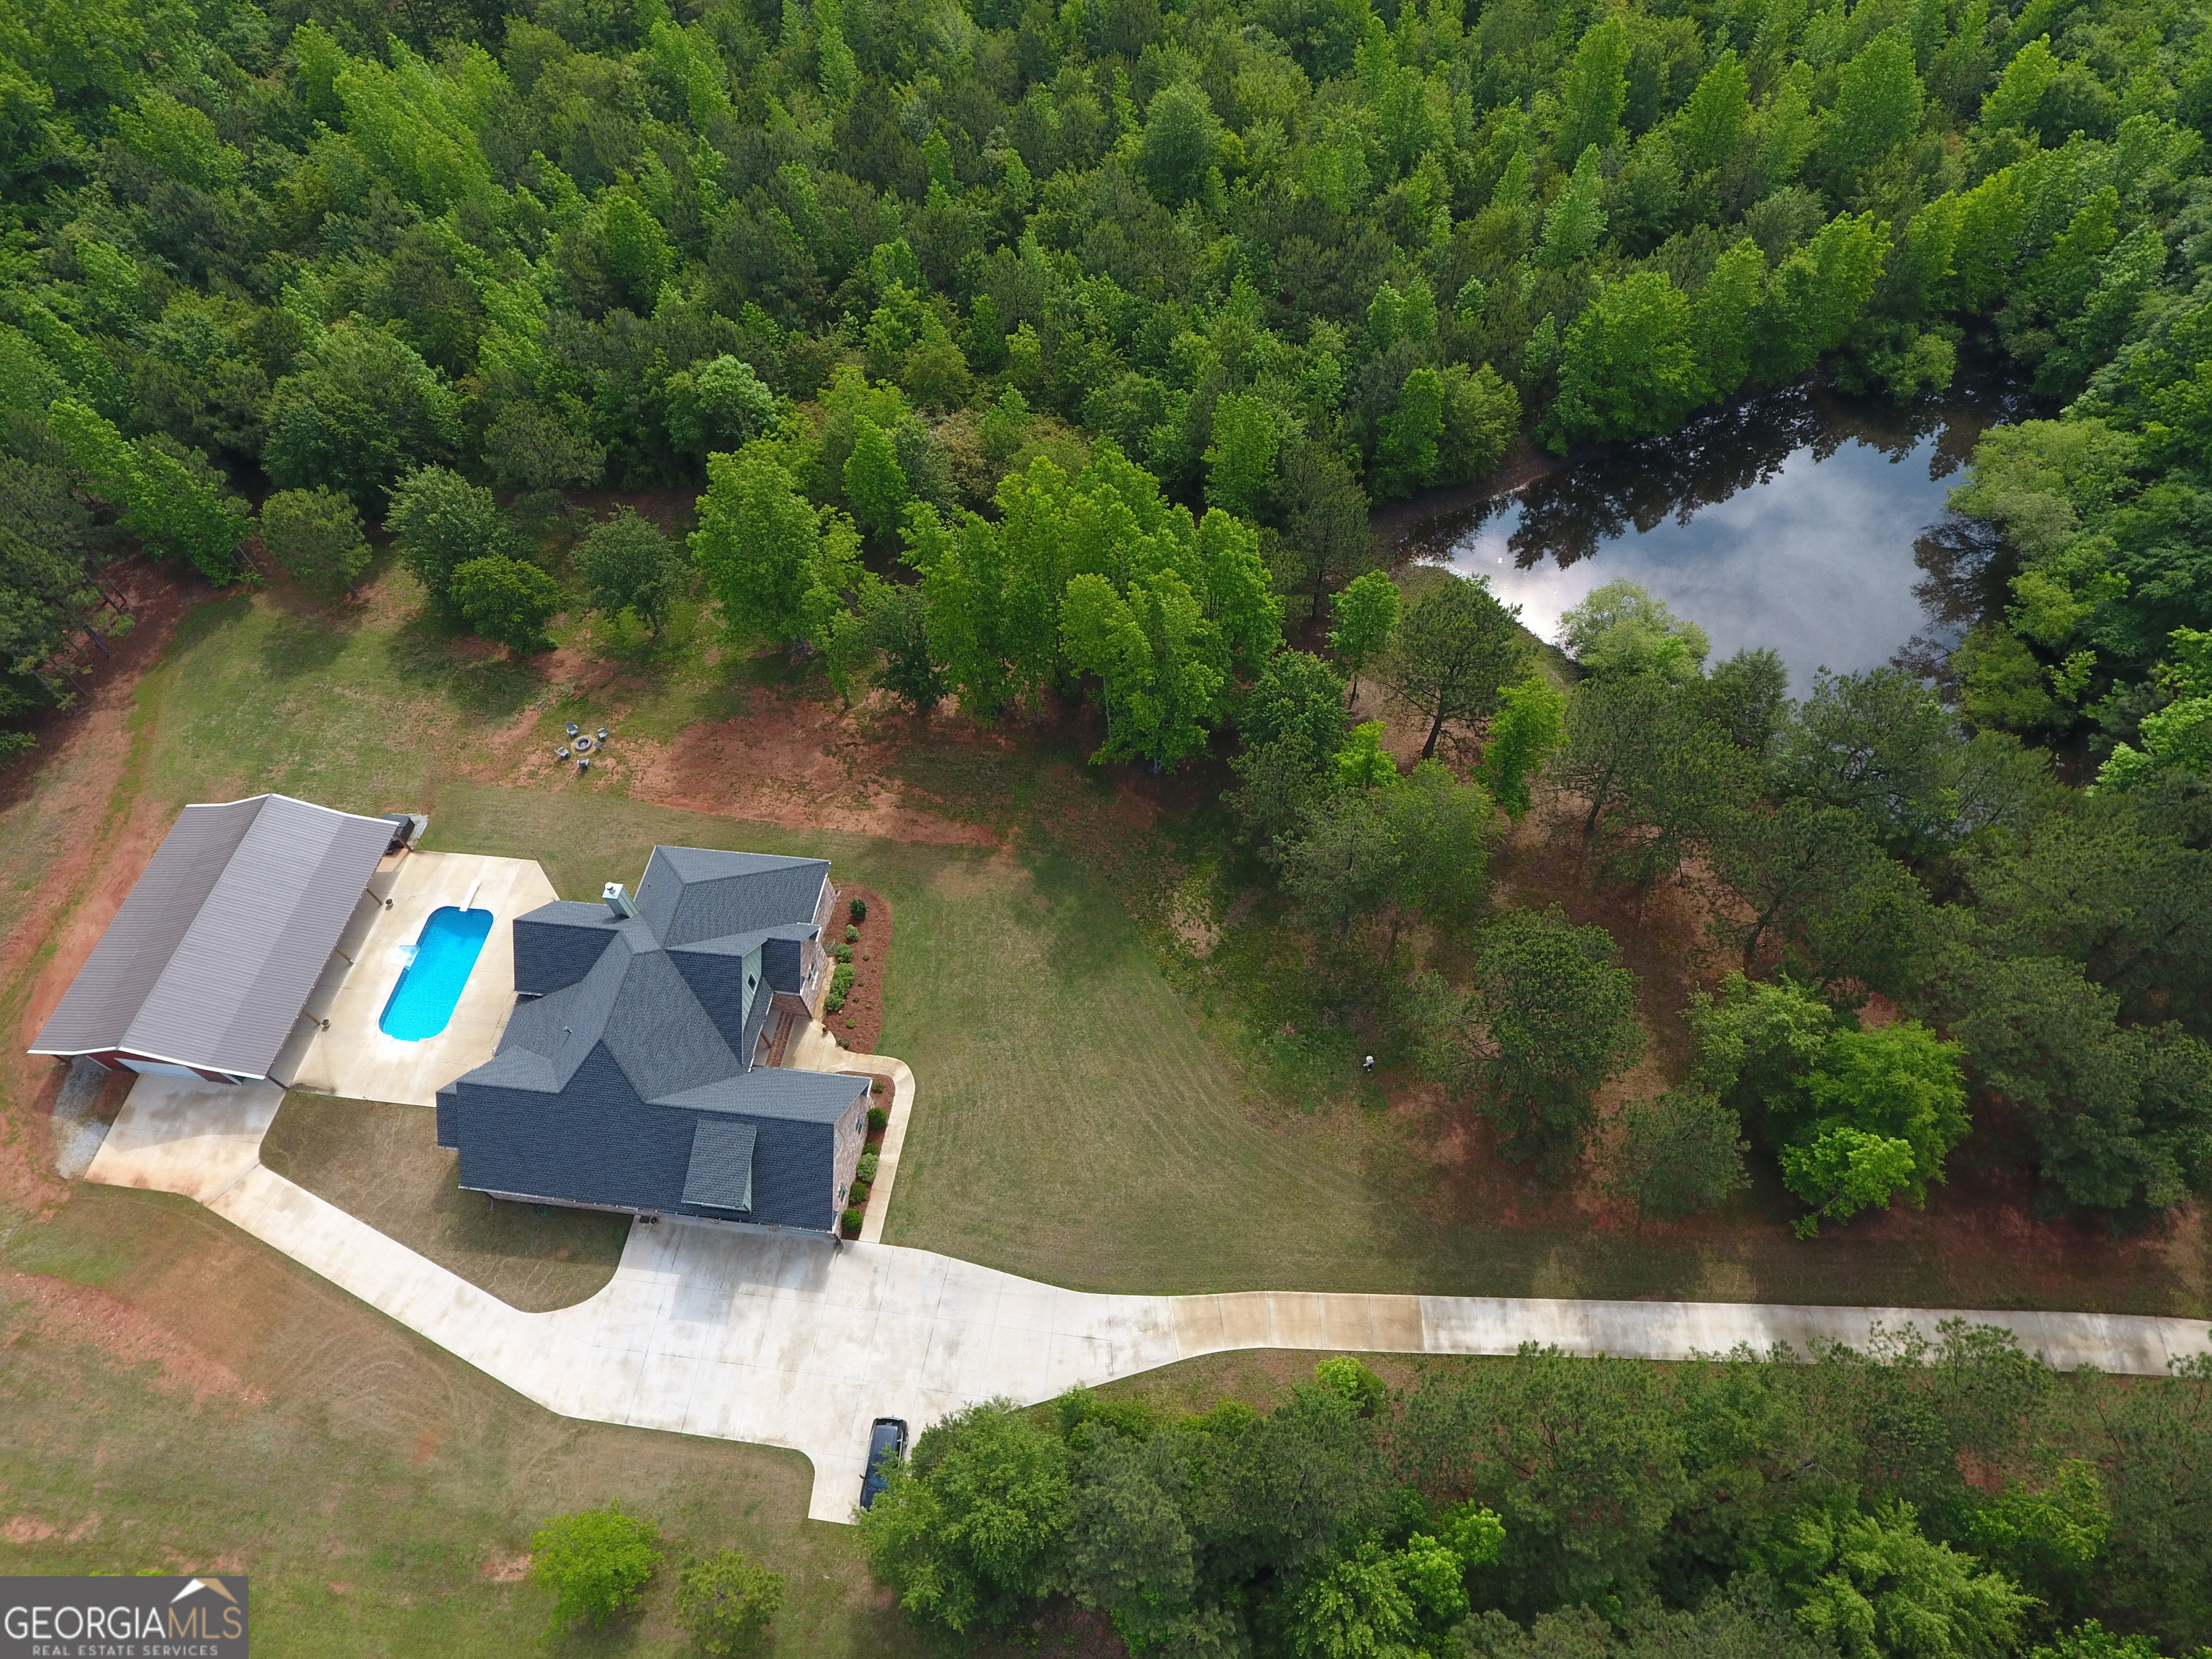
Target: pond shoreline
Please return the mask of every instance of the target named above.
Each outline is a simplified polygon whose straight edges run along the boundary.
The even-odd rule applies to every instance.
[[[1891,663],[1939,676],[1956,640],[2003,599],[2000,549],[1948,507],[1984,432],[2029,412],[2018,386],[1978,374],[1963,377],[1952,391],[1903,405],[1850,395],[1817,374],[1708,408],[1670,434],[1630,442],[1587,444],[1557,457],[1522,439],[1486,479],[1389,503],[1374,514],[1375,540],[1389,568],[1403,575],[1428,564],[1486,579],[1539,639],[1553,636],[1565,612],[1604,582],[1632,580],[1709,633],[1717,660],[1744,649],[1776,649],[1788,666],[1796,696],[1808,695],[1820,672],[1858,672]]]

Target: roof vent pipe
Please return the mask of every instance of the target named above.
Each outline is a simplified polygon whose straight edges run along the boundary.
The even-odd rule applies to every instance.
[[[611,882],[605,884],[603,890],[603,898],[611,914],[619,919],[635,918],[638,914],[635,906],[624,884],[618,882]]]

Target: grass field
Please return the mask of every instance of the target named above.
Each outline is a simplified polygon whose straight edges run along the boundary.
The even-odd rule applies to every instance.
[[[803,1521],[811,1470],[798,1454],[556,1419],[182,1200],[86,1187],[48,1224],[13,1242],[0,1292],[0,1572],[244,1571],[252,1574],[257,1650],[274,1655],[514,1655],[534,1644],[550,1601],[515,1575],[533,1525],[545,1515],[612,1500],[662,1523],[672,1566],[685,1550],[738,1547],[786,1574],[792,1597],[776,1627],[775,1659],[914,1652],[913,1642],[868,1583],[849,1529]],[[674,1574],[664,1569],[641,1620],[554,1644],[553,1652],[678,1654],[689,1645],[670,1622]]]
[[[602,1212],[495,1201],[458,1188],[456,1154],[436,1146],[434,1115],[427,1107],[380,1104],[296,1092],[287,1097],[261,1146],[264,1164],[516,1308],[535,1312],[565,1307],[586,1299],[611,1279],[629,1230],[628,1218]]]

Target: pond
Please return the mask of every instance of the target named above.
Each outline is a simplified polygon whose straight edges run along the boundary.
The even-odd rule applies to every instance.
[[[1773,647],[1790,667],[1794,693],[1804,696],[1819,668],[1855,672],[1894,660],[1928,672],[2002,588],[1993,541],[1945,507],[1981,434],[1991,424],[2027,414],[2016,398],[1992,387],[1899,410],[1804,384],[1779,389],[1695,420],[1679,431],[1550,472],[1514,492],[1428,521],[1409,538],[1414,551],[1468,575],[1484,575],[1535,634],[1556,641],[1560,615],[1601,584],[1632,579],[1709,632],[1715,661],[1747,647]]]

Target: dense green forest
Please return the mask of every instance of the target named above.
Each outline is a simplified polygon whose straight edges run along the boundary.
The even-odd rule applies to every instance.
[[[1073,1604],[1103,1617],[1135,1653],[1325,1659],[2140,1659],[2203,1650],[2212,1624],[2204,1538],[2212,1520],[2212,1375],[2138,1387],[2057,1375],[1996,1332],[1949,1325],[1936,1340],[1900,1332],[1869,1358],[1838,1349],[1771,1358],[1741,1352],[1673,1367],[1540,1352],[1425,1376],[1395,1392],[1352,1358],[1334,1358],[1267,1414],[1232,1401],[1193,1417],[1079,1392],[1030,1412],[981,1406],[928,1431],[860,1523],[875,1567],[915,1620],[954,1641],[1052,1627],[1030,1621]]]
[[[2212,40],[2184,5],[1941,0],[1631,5],[1278,0],[1164,9],[1156,2],[686,5],[547,0],[519,15],[489,5],[9,3],[4,11],[6,269],[0,290],[9,429],[7,662],[19,701],[67,689],[33,677],[95,593],[79,574],[124,533],[224,580],[252,530],[278,563],[343,582],[395,485],[422,471],[544,495],[574,485],[696,486],[710,456],[766,444],[715,477],[711,500],[729,534],[700,561],[733,623],[874,659],[928,632],[938,661],[902,667],[917,691],[934,671],[979,714],[1116,659],[1117,751],[1178,759],[1219,719],[1266,619],[1206,590],[1207,554],[1175,505],[1252,523],[1280,589],[1320,599],[1366,562],[1364,500],[1482,476],[1522,428],[1553,445],[1667,430],[1699,405],[1827,363],[1845,385],[1903,398],[1948,381],[1963,342],[1986,344],[2068,412],[1992,438],[1966,495],[2021,559],[2016,605],[1969,640],[1955,666],[1965,710],[1981,725],[2125,741],[2129,775],[2199,753],[2212,675],[2170,635],[2205,622],[2201,472],[2208,459],[2200,131],[2212,116]],[[997,493],[1012,474],[1031,503],[1121,495],[1139,524],[1100,532],[1185,549],[1081,554],[1028,613],[1022,550],[975,542],[1022,515]],[[562,598],[520,568],[487,524],[422,567],[435,597],[495,636],[528,644]],[[945,578],[942,619],[877,592],[855,556],[871,542]],[[1055,611],[1066,574],[1098,574],[1123,590],[1066,642]],[[1130,589],[1131,571],[1166,560],[1188,594]],[[1117,660],[1141,632],[1165,666],[1141,675]],[[635,547],[617,575],[666,580]]]

